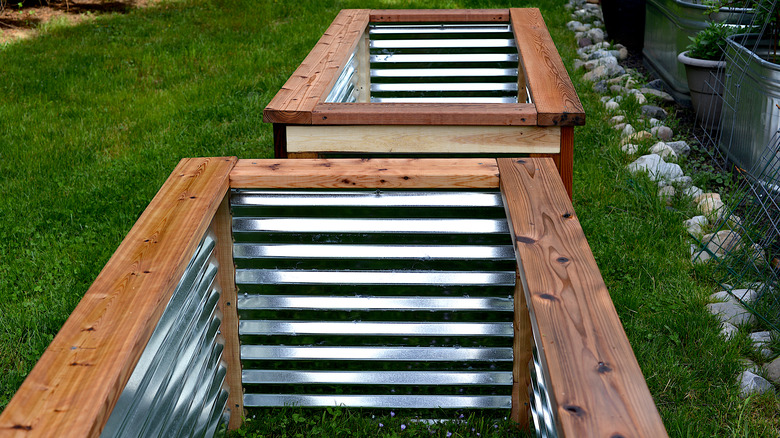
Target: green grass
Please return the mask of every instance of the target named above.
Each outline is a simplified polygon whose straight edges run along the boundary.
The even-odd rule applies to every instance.
[[[53,26],[36,39],[7,45],[0,52],[0,251],[0,408],[4,407],[122,239],[181,157],[235,155],[251,159],[272,156],[271,126],[261,123],[262,109],[294,70],[341,8],[364,7],[507,7],[507,1],[297,1],[185,0],[123,15],[103,16],[75,27]],[[608,117],[589,86],[572,75],[588,116],[588,124],[575,130],[575,206],[595,256],[670,435],[675,436],[777,436],[780,429],[780,405],[773,395],[740,400],[735,382],[741,356],[749,349],[744,332],[729,344],[719,338],[716,320],[705,311],[706,298],[715,288],[709,267],[692,268],[682,221],[691,216],[691,207],[679,201],[670,210],[655,198],[655,186],[643,177],[631,177],[623,168],[632,160],[619,150],[618,134],[605,124]],[[247,436],[282,436],[278,429],[265,429],[285,422],[300,434],[345,435],[347,430],[379,435],[378,421],[350,410],[342,410],[338,420],[328,411],[293,411],[253,420],[243,432]],[[569,18],[561,0],[513,1],[510,6],[539,6],[567,65],[573,64],[574,38],[563,26]],[[387,435],[415,432],[427,436],[429,432],[393,418],[385,422]],[[452,431],[468,436],[469,427]]]

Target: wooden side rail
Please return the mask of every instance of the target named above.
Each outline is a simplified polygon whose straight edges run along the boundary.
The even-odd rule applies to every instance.
[[[94,437],[99,436],[194,252],[218,211],[223,215],[229,212],[221,207],[228,191],[229,174],[236,161],[235,157],[183,159],[179,164],[133,227],[42,356],[0,417],[0,435],[27,437]],[[221,290],[230,292],[232,280],[222,277]],[[230,234],[222,237],[230,248]],[[238,373],[240,382],[240,368],[230,367]],[[242,412],[238,409],[235,416],[240,419]],[[223,315],[231,310],[223,307]],[[217,218],[217,224],[227,218]],[[234,392],[240,394],[240,385]]]

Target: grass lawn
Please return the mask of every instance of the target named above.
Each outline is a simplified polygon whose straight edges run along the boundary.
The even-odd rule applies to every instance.
[[[6,404],[124,236],[181,157],[235,155],[246,158],[272,157],[271,126],[262,123],[262,109],[302,60],[341,8],[435,8],[540,7],[567,66],[576,58],[573,37],[563,24],[570,19],[563,0],[513,1],[360,1],[182,0],[122,15],[101,17],[74,27],[57,27],[35,39],[8,45],[0,53],[0,300],[0,410]],[[719,336],[717,322],[705,310],[707,296],[716,290],[706,267],[694,269],[689,263],[688,244],[682,221],[690,217],[691,206],[680,204],[669,210],[655,195],[655,187],[645,178],[633,178],[623,169],[630,160],[618,149],[618,133],[607,126],[608,116],[590,87],[572,75],[587,114],[587,126],[575,129],[575,207],[668,431],[673,436],[776,436],[780,433],[780,404],[775,396],[739,399],[735,378],[749,346],[744,333],[728,344]],[[373,420],[345,412],[357,423]],[[347,425],[344,430],[366,430]]]

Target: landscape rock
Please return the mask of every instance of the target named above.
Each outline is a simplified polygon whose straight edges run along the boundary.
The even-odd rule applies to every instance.
[[[677,188],[684,190],[692,186],[693,181],[690,176],[684,176],[672,179],[669,183]]]
[[[752,288],[743,288],[739,289],[732,289],[729,291],[724,290],[711,295],[711,297],[721,300],[728,299],[733,299],[735,298],[747,303],[751,303],[755,301],[758,295],[757,289]]]
[[[719,317],[722,322],[727,322],[736,326],[755,322],[755,316],[751,313],[735,298],[727,292],[723,291],[711,295],[711,299],[718,301],[707,304],[708,310],[713,314]]]
[[[619,109],[620,105],[615,101],[613,100],[611,100],[605,103],[605,108],[609,110],[615,110]]]
[[[638,151],[639,147],[638,145],[629,143],[621,146],[621,150],[627,154],[631,155],[636,153]]]
[[[662,126],[662,122],[659,120],[655,118],[650,118],[648,121],[651,127]]]
[[[627,125],[626,123],[619,123],[615,125],[614,124],[613,129],[614,129],[622,132],[623,130]]]
[[[670,94],[658,89],[646,87],[640,87],[639,91],[647,95],[651,95],[660,98],[665,102],[670,103],[674,102],[674,98]]]
[[[719,194],[714,192],[707,192],[709,193],[704,193],[698,196],[693,199],[693,202],[698,204],[699,203],[706,199],[721,201],[721,198]]]
[[[709,222],[705,216],[699,215],[685,221],[684,223],[688,232],[693,235],[697,236],[701,236],[704,232],[705,229]]]
[[[767,346],[771,342],[772,336],[770,331],[762,331],[760,332],[752,332],[749,336],[753,344],[754,349],[758,350],[761,355],[765,358],[768,358],[772,356],[772,350]]]
[[[628,124],[626,124],[621,133],[621,134],[623,137],[627,137],[635,133],[635,131],[632,125]]]
[[[684,195],[693,198],[695,198],[703,194],[703,190],[700,188],[696,186],[691,186],[683,192]]]
[[[648,139],[652,138],[652,134],[648,132],[643,130],[644,131],[639,131],[629,136],[622,139],[621,141],[621,145],[633,142],[639,142]]]
[[[602,79],[606,77],[608,73],[607,67],[603,66],[604,65],[599,65],[592,70],[587,72],[583,76],[583,80],[591,82],[595,82]]]
[[[586,36],[591,39],[594,43],[598,43],[604,41],[605,36],[603,30],[602,30],[598,28],[594,28],[588,31],[587,30]]]
[[[662,158],[666,160],[672,159],[676,159],[677,157],[676,153],[669,147],[663,142],[658,142],[650,148],[649,152],[652,154],[657,154]]]
[[[721,325],[721,333],[727,341],[732,339],[734,335],[738,332],[738,328],[734,325],[728,322],[722,322]]]
[[[769,363],[765,366],[766,372],[770,380],[776,384],[780,384],[780,357],[773,359],[773,361]]]
[[[583,23],[573,20],[566,23],[566,27],[571,31],[575,31],[578,27],[582,26]]]
[[[719,199],[719,195],[717,198],[713,197],[700,197],[698,198],[702,198],[697,204],[697,210],[706,216],[713,222],[717,221],[727,210],[726,205]]]
[[[623,60],[627,59],[629,54],[627,49],[625,48],[621,48],[618,50],[618,54],[617,56],[619,60]]]
[[[651,81],[646,84],[646,88],[654,89],[656,90],[663,91],[664,87],[663,82],[661,79],[656,79],[652,81]]]
[[[675,186],[668,185],[670,186],[664,186],[659,189],[658,193],[658,197],[664,200],[669,204],[670,204],[672,199],[675,195],[677,190],[673,187]]]
[[[603,94],[605,94],[609,92],[609,91],[607,87],[607,82],[603,80],[600,80],[593,85],[593,90],[598,93]]]
[[[746,370],[742,372],[740,379],[740,395],[742,398],[746,398],[752,394],[761,394],[773,390],[773,387],[771,383],[765,379],[750,371]]]
[[[737,232],[733,230],[722,230],[715,233],[711,233],[703,236],[702,241],[706,243],[707,250],[712,253],[718,255],[722,255],[734,250],[738,249],[742,246],[741,239],[741,235]]]
[[[650,132],[657,137],[662,140],[667,141],[671,140],[673,136],[673,132],[671,128],[661,125],[663,126],[656,126],[652,128]]]
[[[619,85],[611,85],[609,88],[610,91],[614,93],[622,93],[625,91],[623,87]]]
[[[641,111],[643,115],[661,120],[665,120],[668,116],[668,113],[664,109],[657,106],[651,105],[645,105],[641,107]]]
[[[625,118],[625,116],[623,115],[619,115],[611,117],[608,123],[611,125],[615,126],[616,125],[624,122]]]
[[[686,141],[675,141],[673,142],[667,142],[667,145],[673,149],[677,155],[682,156],[689,156],[691,149]]]
[[[579,47],[586,47],[592,45],[593,43],[591,39],[586,37],[582,37],[583,38],[579,38],[577,41]]]
[[[665,162],[659,155],[653,154],[649,154],[639,158],[627,166],[628,170],[634,173],[642,171],[647,172],[652,181],[658,181],[663,179],[670,180],[678,177],[683,176],[683,172],[679,165]]]

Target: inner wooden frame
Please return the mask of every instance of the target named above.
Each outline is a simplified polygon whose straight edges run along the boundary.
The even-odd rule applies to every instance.
[[[226,200],[229,188],[333,189],[501,189],[516,253],[518,285],[515,291],[513,419],[524,425],[528,420],[528,362],[533,344],[538,349],[548,377],[548,388],[559,434],[570,437],[636,436],[663,437],[667,435],[645,381],[556,168],[551,158],[447,159],[237,160],[233,157],[183,159],[138,220],[0,416],[0,435],[31,437],[35,436],[98,437],[203,233],[211,223],[221,246],[219,250],[223,324],[231,389],[231,427],[238,427],[242,415],[240,365],[231,250],[230,214]]]
[[[584,110],[538,9],[534,8],[454,10],[379,10],[357,9],[342,10],[306,58],[264,110],[264,121],[274,124],[275,157],[280,158],[313,158],[335,153],[355,153],[363,155],[394,153],[442,154],[467,153],[477,155],[522,154],[553,157],[570,198],[572,191],[573,154],[573,127],[585,124]],[[518,88],[522,96],[527,85],[532,103],[392,103],[382,102],[329,103],[324,101],[353,52],[367,58],[367,30],[369,23],[442,23],[451,22],[508,23],[512,26],[520,60],[518,67]],[[471,126],[473,134],[464,142],[459,130]],[[429,135],[417,135],[423,127],[434,127]],[[351,129],[331,129],[326,127],[349,126]],[[360,86],[366,89],[370,85],[363,79]],[[548,143],[540,144],[538,138],[548,139]],[[445,134],[450,131],[456,131],[451,137]],[[482,133],[475,127],[485,127]]]

